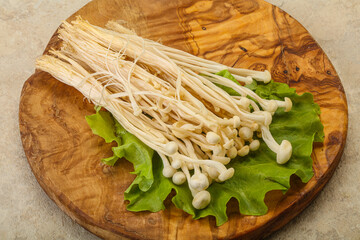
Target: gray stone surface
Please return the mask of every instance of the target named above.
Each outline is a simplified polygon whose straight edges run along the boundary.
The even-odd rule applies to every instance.
[[[21,144],[18,125],[18,111],[19,99],[23,82],[34,72],[34,59],[41,54],[49,39],[61,21],[88,2],[87,0],[54,0],[50,1],[38,0],[0,0],[0,104],[1,108],[0,125],[0,239],[99,239],[71,220],[50,200],[37,183],[26,160]],[[360,239],[360,161],[358,148],[360,141],[358,132],[360,127],[356,122],[360,117],[357,97],[360,92],[360,0],[269,0],[286,11],[306,27],[328,55],[341,78],[347,95],[349,108],[349,131],[346,148],[338,168],[327,186],[306,210],[279,231],[272,235],[269,239]]]

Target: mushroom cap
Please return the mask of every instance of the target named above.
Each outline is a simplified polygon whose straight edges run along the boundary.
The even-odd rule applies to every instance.
[[[170,155],[171,155],[175,154],[178,150],[178,144],[176,142],[172,141],[171,141],[167,143],[166,142],[165,148],[166,152]]]
[[[169,165],[170,166],[166,166],[164,167],[162,172],[165,177],[168,178],[172,177],[176,172],[176,171],[173,167]]]
[[[269,71],[267,70],[266,70],[263,72],[264,76],[264,81],[262,82],[267,83],[271,81],[271,75]]]
[[[206,134],[206,139],[208,143],[212,144],[216,144],[220,142],[220,136],[214,132],[211,131]]]
[[[247,76],[246,79],[248,79],[247,83],[245,84],[251,84],[253,82],[253,78],[251,76]]]
[[[292,108],[292,102],[290,98],[286,97],[284,98],[285,102],[285,112],[289,112]]]
[[[189,170],[193,170],[194,168],[194,164],[190,162],[187,162],[186,165],[188,169]]]
[[[181,161],[178,159],[173,159],[172,163],[171,161],[171,166],[175,169],[179,169],[181,166]]]
[[[257,123],[253,123],[251,127],[249,128],[253,131],[257,131],[259,128],[259,124]]]
[[[280,145],[277,154],[277,163],[280,164],[285,164],[290,158],[292,154],[292,147],[291,143],[287,140],[283,140]]]
[[[221,145],[216,145],[214,149],[213,150],[213,155],[219,155],[224,151]]]
[[[233,148],[230,148],[227,152],[228,157],[231,159],[235,158],[237,155],[237,149],[235,147],[231,147]]]
[[[222,180],[222,182],[227,180],[231,178],[234,174],[234,169],[232,168],[230,168],[220,174],[218,178],[221,182]]]
[[[204,190],[204,189],[208,188],[209,184],[209,182],[207,176],[201,173],[197,173],[199,174],[194,174],[190,179],[190,186],[194,189],[200,191]]]
[[[250,149],[248,145],[243,146],[239,151],[238,149],[238,155],[242,157],[243,157],[249,154],[249,151]]]
[[[230,140],[226,142],[223,146],[226,150],[232,148],[234,145],[234,141],[235,140],[231,139]]]
[[[249,99],[246,97],[242,97],[239,102],[239,103],[243,108],[247,109],[249,106],[251,102],[250,99]]]
[[[216,168],[212,167],[210,167],[208,168],[208,172],[209,176],[213,179],[216,179],[219,175],[219,173]]]
[[[241,127],[239,130],[239,135],[242,139],[247,140],[251,139],[253,136],[253,131],[248,127]]]
[[[271,124],[272,120],[272,116],[270,112],[264,111],[262,113],[264,116],[264,124],[265,126],[269,126]]]
[[[241,121],[240,122],[240,117],[238,116],[234,116],[233,119],[234,123],[233,121],[233,127],[236,128],[240,127]]]
[[[211,200],[211,196],[209,192],[205,190],[202,190],[195,195],[193,199],[192,204],[196,209],[202,209],[206,207],[207,207]]]
[[[258,140],[254,140],[250,143],[249,147],[251,151],[255,151],[259,149],[260,145],[260,141]]]
[[[168,114],[164,114],[161,118],[161,119],[163,122],[167,122],[169,119],[169,115]]]
[[[186,177],[184,173],[180,171],[176,172],[172,177],[172,180],[174,184],[179,185],[183,184],[186,180]]]

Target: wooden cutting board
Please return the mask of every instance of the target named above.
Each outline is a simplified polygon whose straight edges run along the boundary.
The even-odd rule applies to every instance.
[[[228,206],[229,221],[220,227],[215,227],[215,218],[209,217],[199,220],[192,220],[191,216],[173,206],[169,200],[166,201],[166,210],[155,213],[145,212],[134,213],[126,211],[123,194],[134,178],[131,164],[123,160],[114,168],[104,168],[100,163],[100,159],[111,155],[111,144],[105,144],[101,138],[94,136],[85,121],[85,116],[94,113],[93,105],[84,100],[82,95],[74,89],[59,82],[46,73],[37,71],[26,81],[22,90],[19,113],[20,129],[23,146],[31,168],[39,183],[52,200],[73,219],[87,229],[100,237],[108,239],[117,239],[125,237],[137,239],[230,239],[234,238],[251,239],[263,237],[280,228],[303,210],[315,197],[328,181],[339,162],[345,143],[347,132],[347,106],[345,93],[336,71],[323,51],[303,26],[290,16],[278,8],[261,0],[198,1],[192,0],[96,0],[83,7],[67,20],[79,15],[96,25],[103,26],[109,20],[122,19],[140,35],[187,52],[231,66],[270,71],[275,81],[284,82],[297,89],[297,93],[311,92],[321,108],[321,120],[325,127],[325,140],[323,144],[315,144],[312,156],[313,160],[314,176],[307,184],[303,184],[296,176],[292,180],[292,187],[284,197],[280,191],[272,191],[265,196],[269,211],[265,216],[244,216],[239,214],[236,201],[231,201]],[[52,47],[58,48],[60,42],[56,34],[51,39],[45,51]]]

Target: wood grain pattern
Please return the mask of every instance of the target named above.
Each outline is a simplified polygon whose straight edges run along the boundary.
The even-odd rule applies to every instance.
[[[228,208],[229,221],[220,227],[215,227],[215,219],[211,217],[193,221],[189,215],[175,208],[170,201],[166,202],[167,210],[156,213],[142,212],[136,213],[126,211],[123,193],[133,180],[132,167],[127,161],[123,160],[113,168],[104,168],[98,160],[111,154],[111,146],[92,134],[83,117],[93,113],[93,105],[83,100],[83,96],[74,89],[59,82],[46,73],[37,70],[25,83],[22,91],[19,112],[20,129],[24,149],[33,172],[39,183],[52,200],[74,220],[98,236],[108,239],[132,238],[137,239],[228,239],[236,238],[247,239],[261,238],[280,228],[303,210],[314,198],[327,182],[338,165],[345,143],[347,132],[347,106],[345,93],[339,78],[328,58],[306,29],[290,16],[278,8],[261,0],[200,1],[190,0],[95,0],[78,11],[68,21],[79,15],[96,25],[103,26],[109,20],[123,19],[141,36],[155,40],[159,40],[164,44],[231,66],[263,70],[268,69],[276,81],[284,82],[297,89],[297,93],[311,92],[321,108],[321,119],[325,128],[325,140],[323,144],[316,144],[312,155],[315,176],[305,185],[296,177],[292,178],[292,187],[284,197],[280,191],[272,191],[265,196],[270,211],[264,216],[244,216],[239,214],[236,201],[230,201]],[[55,33],[45,51],[52,47],[59,47],[59,41]]]

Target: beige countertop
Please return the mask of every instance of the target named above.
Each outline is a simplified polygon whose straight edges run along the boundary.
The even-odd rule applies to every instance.
[[[18,110],[20,95],[23,83],[34,71],[34,61],[41,53],[61,21],[86,4],[89,0],[53,0],[49,1],[39,0],[0,0],[0,104],[1,108],[0,131],[0,239],[99,239],[73,221],[52,202],[40,187],[30,169],[23,151],[20,138],[18,122]],[[341,78],[347,96],[349,108],[349,128],[346,147],[339,165],[330,181],[316,199],[297,217],[279,231],[272,235],[269,239],[360,239],[360,161],[358,148],[360,141],[359,133],[360,127],[355,120],[360,118],[360,107],[356,98],[360,93],[360,0],[271,0],[270,2],[280,7],[304,25],[327,54]]]

